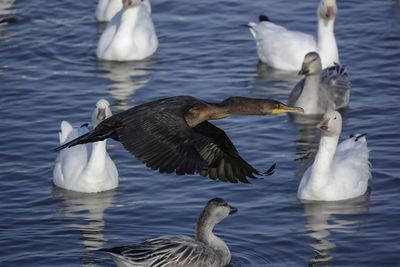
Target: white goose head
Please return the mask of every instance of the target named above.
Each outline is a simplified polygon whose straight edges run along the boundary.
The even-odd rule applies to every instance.
[[[209,225],[216,225],[231,214],[237,212],[237,209],[229,205],[224,199],[219,198],[215,198],[210,200],[209,200],[202,213],[200,216],[200,221]]]
[[[317,13],[319,18],[323,19],[325,21],[334,20],[336,16],[338,11],[336,3],[336,0],[321,0]]]
[[[318,124],[316,127],[320,129],[322,131],[322,135],[327,136],[332,136],[339,137],[342,129],[342,118],[339,112],[331,110],[324,114],[323,118],[322,119]]]
[[[322,66],[321,59],[318,53],[316,52],[310,52],[306,54],[303,61],[301,69],[298,74],[301,75],[315,75],[320,73],[322,69]]]
[[[104,99],[100,99],[97,103],[96,105],[96,109],[93,112],[92,117],[92,121],[93,127],[95,127],[101,122],[112,115],[112,114],[109,103],[108,101]]]

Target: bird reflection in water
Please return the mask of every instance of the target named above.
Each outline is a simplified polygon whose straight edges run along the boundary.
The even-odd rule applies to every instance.
[[[56,216],[68,219],[73,222],[65,226],[77,230],[81,235],[81,241],[84,246],[85,250],[81,258],[82,262],[84,266],[94,266],[95,262],[101,260],[97,257],[94,257],[91,253],[97,250],[103,248],[107,241],[107,240],[104,236],[105,225],[104,216],[104,210],[111,206],[113,201],[116,190],[112,190],[93,194],[87,193],[81,193],[62,189],[55,186],[54,185],[52,193],[54,198],[61,201],[60,207],[56,212]]]
[[[15,0],[0,0],[0,41],[3,40],[7,40],[10,36],[10,35],[7,30],[7,25],[12,23],[16,23],[18,21],[16,15],[16,11],[13,7],[13,4]],[[3,71],[1,70],[6,69],[6,66],[2,66],[0,62],[0,75]]]
[[[314,240],[309,245],[312,247],[316,254],[310,261],[309,266],[329,266],[333,258],[331,252],[336,248],[336,244],[328,238],[335,233],[341,233],[349,236],[344,238],[351,238],[351,234],[357,232],[361,223],[363,222],[357,219],[353,219],[351,215],[358,215],[368,213],[368,205],[370,192],[369,190],[366,194],[357,198],[341,201],[334,201],[330,202],[320,201],[308,201],[302,200],[304,207],[304,213],[307,218],[307,222],[305,226],[307,230],[307,234]]]
[[[278,81],[283,82],[289,85],[288,88],[293,88],[293,86],[302,78],[295,72],[285,71],[273,68],[264,63],[260,61],[259,60],[256,66],[257,75],[257,79],[267,81]]]
[[[152,74],[151,67],[151,59],[148,60],[129,62],[100,61],[98,64],[105,71],[103,76],[111,81],[111,84],[107,85],[107,89],[112,96],[116,101],[111,105],[120,110],[127,110],[130,106],[127,102],[134,93],[141,88],[147,84],[150,80]]]

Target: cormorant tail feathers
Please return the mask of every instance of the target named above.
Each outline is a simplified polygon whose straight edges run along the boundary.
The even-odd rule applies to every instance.
[[[108,129],[108,131],[106,127],[97,127],[91,131],[68,142],[54,149],[55,152],[62,150],[62,149],[72,147],[81,144],[91,143],[99,141],[102,141],[110,137],[112,137],[113,131],[112,129]]]

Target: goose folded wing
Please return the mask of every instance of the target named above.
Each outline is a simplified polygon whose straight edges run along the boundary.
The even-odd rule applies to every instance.
[[[349,104],[350,88],[351,86],[349,78],[345,68],[343,66],[336,64],[336,65],[325,69],[322,73],[321,80],[321,86],[327,90],[330,95],[330,99],[333,99],[334,104],[335,102],[336,109],[345,107]]]
[[[220,266],[220,260],[214,251],[209,247],[186,236],[165,236],[145,241],[146,246],[152,247],[151,259],[152,259],[150,267],[173,266]]]
[[[205,121],[192,129],[195,133],[196,147],[201,156],[208,162],[208,168],[198,170],[199,174],[204,176],[208,176],[212,179],[218,179],[227,182],[237,183],[238,182],[249,183],[248,178],[256,178],[260,173],[240,156],[234,145],[224,131],[207,121]]]
[[[220,261],[219,259],[213,250],[203,244],[185,236],[162,236],[156,238],[147,240],[139,245],[120,247],[108,249],[101,250],[110,253],[122,261],[130,264],[133,263],[139,266],[159,267],[166,266],[217,266]]]

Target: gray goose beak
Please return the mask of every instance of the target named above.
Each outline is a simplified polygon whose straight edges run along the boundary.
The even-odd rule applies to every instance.
[[[97,119],[101,122],[101,121],[105,120],[106,116],[106,109],[104,108],[99,108],[98,111],[97,115]]]
[[[229,215],[236,213],[238,210],[238,209],[229,205],[230,210]]]

